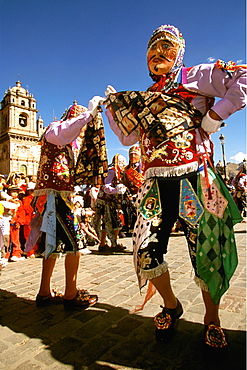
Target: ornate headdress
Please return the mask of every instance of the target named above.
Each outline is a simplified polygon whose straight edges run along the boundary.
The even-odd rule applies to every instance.
[[[122,155],[121,154],[117,154],[113,156],[112,163],[110,164],[109,169],[114,168],[117,179],[119,181],[121,177],[121,170],[123,170],[119,167],[125,167],[127,164],[126,158]]]
[[[79,104],[75,101],[74,100],[73,104],[66,109],[61,118],[63,121],[70,118],[79,116],[79,115],[87,110],[87,108],[81,105],[77,105]]]
[[[175,27],[171,25],[162,25],[154,31],[148,43],[148,52],[152,45],[161,40],[168,40],[173,43],[178,44],[179,48],[176,60],[170,72],[165,75],[161,76],[154,75],[151,71],[150,74],[151,78],[157,83],[152,86],[150,90],[153,91],[160,91],[161,88],[166,91],[170,89],[175,82],[177,81],[178,75],[183,65],[183,58],[185,50],[185,41],[183,37],[181,32]]]
[[[141,155],[141,151],[140,147],[136,146],[132,146],[129,150],[129,155],[133,153],[135,153],[139,155]]]

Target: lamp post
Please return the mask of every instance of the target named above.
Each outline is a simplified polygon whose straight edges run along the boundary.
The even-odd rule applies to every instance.
[[[225,137],[222,133],[219,137],[220,142],[222,147],[222,155],[223,161],[224,175],[224,179],[226,182],[226,163],[225,152],[224,148],[225,142]]]

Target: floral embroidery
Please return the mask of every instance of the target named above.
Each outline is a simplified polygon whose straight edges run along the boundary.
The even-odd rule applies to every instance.
[[[144,252],[140,255],[142,256],[138,256],[139,262],[139,266],[143,269],[144,269],[149,266],[152,260],[148,251],[146,252]]]
[[[235,62],[231,61],[227,62],[225,62],[219,59],[215,64],[217,68],[218,68],[225,72],[226,72],[231,78],[234,71],[235,71],[237,67]]]
[[[192,139],[193,141],[193,136],[190,132],[186,131],[181,134],[177,135],[171,139],[175,144],[176,147],[180,149],[185,149],[190,147],[191,143]]]
[[[65,152],[61,152],[58,156],[55,157],[55,160],[52,171],[57,175],[59,179],[69,183],[70,179],[69,164],[65,154]]]

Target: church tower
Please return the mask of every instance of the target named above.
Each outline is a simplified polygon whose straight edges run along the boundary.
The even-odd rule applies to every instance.
[[[28,90],[23,88],[20,81],[17,81],[15,86],[9,89],[5,92],[4,97],[1,103],[0,116],[0,173],[7,175],[12,172],[21,172],[27,175],[36,175],[38,167],[40,154],[40,147],[38,144],[39,139],[44,130],[43,125],[43,121],[40,116],[36,119],[37,112],[36,105],[36,101],[33,96]]]

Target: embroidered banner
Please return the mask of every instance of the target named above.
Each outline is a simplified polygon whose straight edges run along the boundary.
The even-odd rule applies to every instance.
[[[111,112],[115,121],[118,125],[123,133],[127,136],[140,124],[150,138],[154,138],[156,147],[157,147],[167,140],[182,132],[190,130],[200,126],[202,118],[201,112],[199,111],[188,102],[179,96],[177,95],[170,95],[161,93],[161,92],[124,91],[113,94],[110,94],[107,100],[108,108]]]
[[[144,176],[140,173],[137,172],[133,167],[129,167],[125,172],[126,175],[129,181],[133,183],[136,187],[140,188],[144,181]]]
[[[149,219],[153,218],[159,214],[160,214],[162,210],[161,207],[159,189],[157,180],[154,180],[152,184],[146,194],[143,198],[138,208],[138,209],[142,215],[145,219]]]
[[[203,208],[193,188],[189,181],[186,178],[181,180],[180,185],[180,193],[179,212],[179,216],[192,226],[195,226],[203,215]]]

